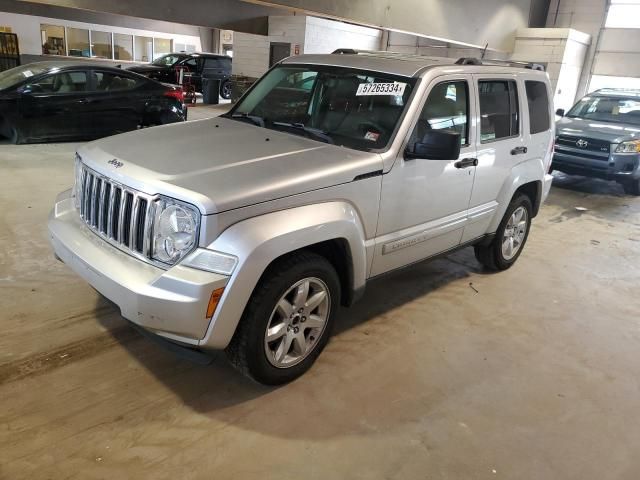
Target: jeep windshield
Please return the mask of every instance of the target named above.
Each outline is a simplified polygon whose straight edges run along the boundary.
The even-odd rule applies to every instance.
[[[323,142],[365,151],[385,149],[393,137],[407,105],[416,80],[412,78],[340,67],[318,66],[283,65],[275,68],[263,77],[225,117],[249,123],[265,128],[302,136]]]
[[[580,102],[579,102],[568,112],[567,116],[571,118],[582,118],[596,121],[621,123],[640,126],[640,97],[600,96],[584,97]]]

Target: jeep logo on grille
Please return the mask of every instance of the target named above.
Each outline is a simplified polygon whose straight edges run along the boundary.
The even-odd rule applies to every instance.
[[[116,159],[113,159],[107,162],[107,163],[112,165],[116,168],[119,168],[123,166],[124,164]]]
[[[576,145],[580,148],[585,148],[588,146],[589,142],[583,139],[579,139],[576,143]]]

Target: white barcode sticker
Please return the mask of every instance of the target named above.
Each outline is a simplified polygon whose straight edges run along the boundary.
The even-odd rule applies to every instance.
[[[407,83],[397,82],[392,83],[363,83],[359,84],[356,94],[356,96],[369,96],[374,95],[395,96],[399,96],[403,95]]]
[[[22,72],[24,76],[28,78],[33,76],[33,74],[30,70],[26,70]]]

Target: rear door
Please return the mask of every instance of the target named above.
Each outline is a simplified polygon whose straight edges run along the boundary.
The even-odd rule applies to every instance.
[[[123,73],[96,69],[92,76],[91,90],[87,95],[87,107],[91,115],[91,121],[93,129],[96,135],[103,136],[136,129],[142,123],[146,103],[151,96],[143,86],[151,81]]]
[[[478,163],[469,208],[469,221],[465,229],[462,241],[468,242],[485,234],[498,208],[498,196],[513,167],[526,159],[528,148],[522,135],[523,129],[522,112],[526,111],[522,99],[523,85],[519,84],[516,74],[483,74],[473,76],[476,93],[476,104],[481,118],[477,126],[476,145]]]

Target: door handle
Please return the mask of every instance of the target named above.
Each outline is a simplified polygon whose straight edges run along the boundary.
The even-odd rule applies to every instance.
[[[511,155],[526,154],[528,151],[527,147],[523,146],[519,147],[517,147],[511,150]]]
[[[454,163],[454,166],[459,169],[461,169],[471,167],[476,167],[478,164],[478,159],[474,158],[466,158],[461,160]]]

